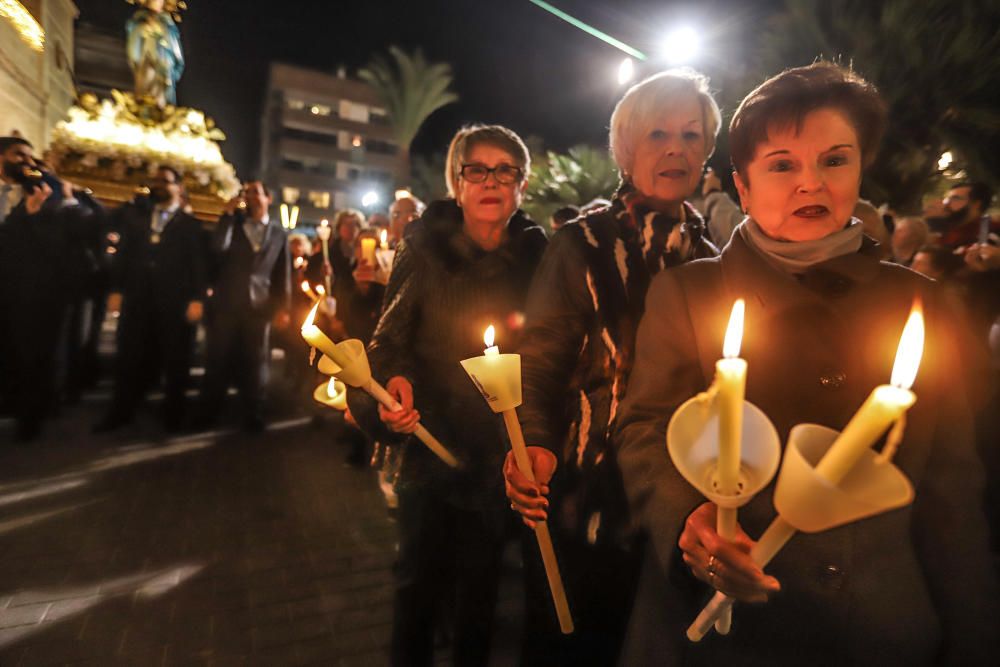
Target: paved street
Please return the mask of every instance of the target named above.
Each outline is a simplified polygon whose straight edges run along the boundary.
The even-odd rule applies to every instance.
[[[315,427],[301,406],[258,437],[225,431],[164,440],[149,413],[139,424],[113,436],[90,436],[88,427],[104,408],[102,394],[87,394],[82,404],[68,409],[47,429],[44,441],[25,446],[10,444],[13,425],[0,419],[0,665],[298,665],[385,665],[391,621],[391,583],[396,537],[373,472],[345,466],[346,444],[336,441],[329,425]],[[521,604],[515,561],[506,574],[495,644],[496,665],[514,664]]]

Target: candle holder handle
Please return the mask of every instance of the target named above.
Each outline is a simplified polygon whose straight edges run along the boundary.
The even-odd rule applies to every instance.
[[[555,607],[562,634],[570,634],[575,630],[549,531],[545,521],[537,522],[534,530],[541,554],[546,575]],[[532,465],[526,449],[522,431],[514,408],[502,412],[505,424],[510,438],[515,460],[521,472],[532,481],[535,481]]]
[[[452,468],[458,468],[459,464],[457,460],[423,425],[418,423],[417,427],[413,434],[444,462]],[[368,383],[362,387],[379,402],[393,412],[402,410],[401,404],[395,399],[373,378],[369,378]]]

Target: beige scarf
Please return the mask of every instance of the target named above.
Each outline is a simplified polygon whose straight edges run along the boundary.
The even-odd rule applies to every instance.
[[[801,274],[814,265],[839,256],[857,252],[861,248],[863,237],[863,226],[860,220],[854,218],[842,229],[818,240],[793,242],[776,240],[768,236],[752,218],[747,217],[737,228],[745,241],[774,266],[788,273]]]

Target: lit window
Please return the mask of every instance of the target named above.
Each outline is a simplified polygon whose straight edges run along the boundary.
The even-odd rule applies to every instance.
[[[289,109],[296,110],[301,110],[305,108],[305,104],[302,100],[294,99],[287,99],[287,105]]]
[[[324,116],[329,116],[332,111],[330,107],[325,105],[318,104],[310,106],[310,111],[313,115]]]
[[[282,187],[282,201],[289,204],[294,204],[298,202],[301,196],[301,192],[298,188],[290,187]]]
[[[357,148],[362,146],[363,140],[360,134],[355,134],[352,139],[352,146]]]
[[[309,191],[308,196],[309,201],[313,207],[323,209],[329,208],[330,202],[330,193],[325,191]]]
[[[355,103],[345,100],[341,100],[340,104],[339,113],[340,117],[349,120],[365,123],[369,123],[369,107],[365,105]]]

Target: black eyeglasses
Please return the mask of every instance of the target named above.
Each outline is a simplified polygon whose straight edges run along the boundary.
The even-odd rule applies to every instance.
[[[521,168],[506,164],[501,164],[493,168],[489,168],[481,164],[466,164],[462,166],[461,173],[462,178],[472,183],[480,183],[485,182],[490,174],[493,174],[497,183],[507,185],[515,183],[521,180],[523,172]]]

